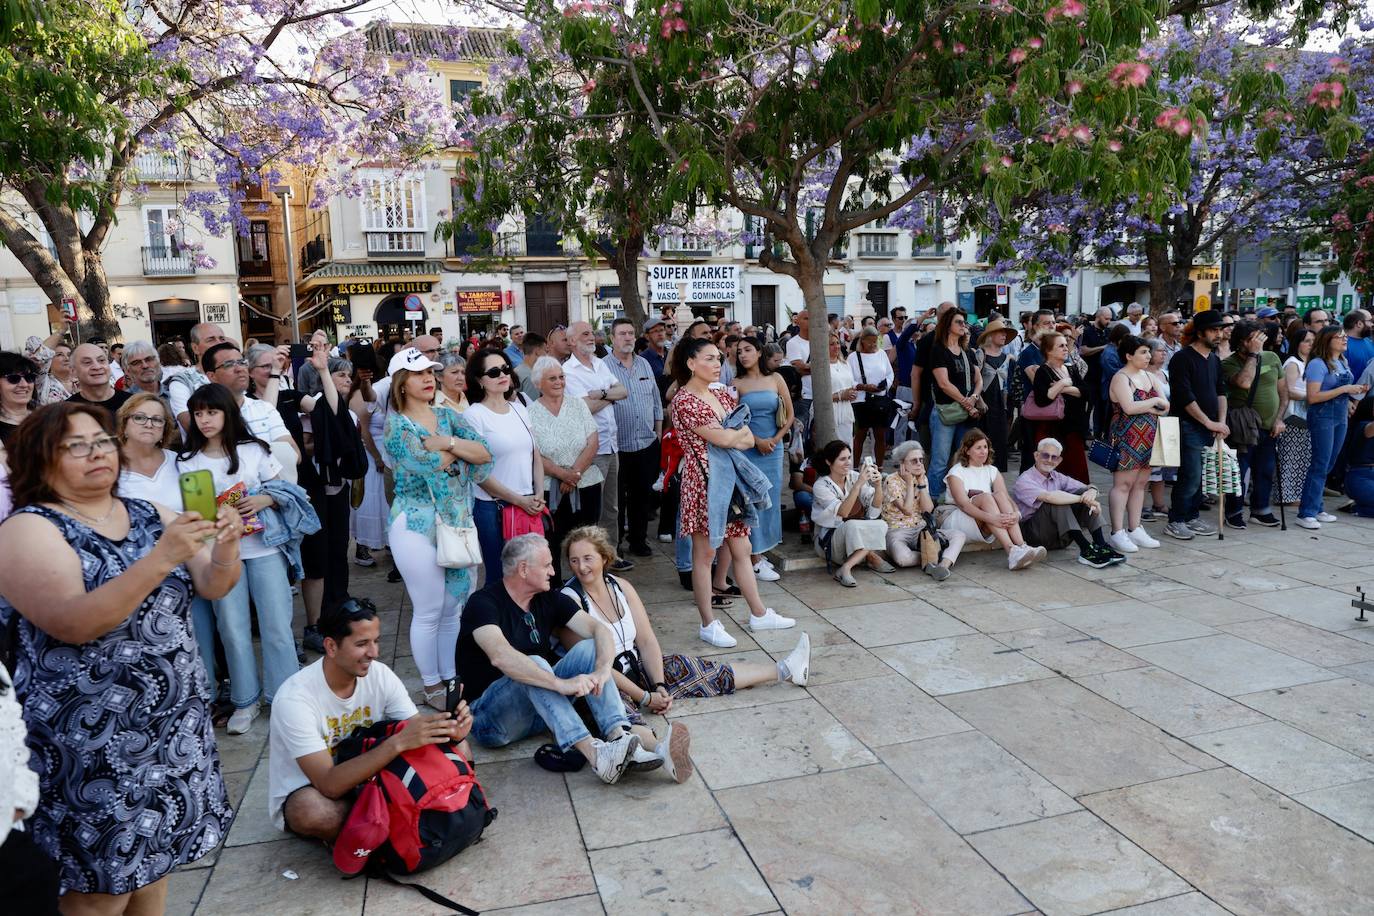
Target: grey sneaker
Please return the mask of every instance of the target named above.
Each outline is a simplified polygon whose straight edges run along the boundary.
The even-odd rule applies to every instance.
[[[950,574],[949,568],[937,563],[926,564],[923,571],[930,576],[936,581],[943,581],[949,578]]]
[[[1164,534],[1180,540],[1190,540],[1194,538],[1195,534],[1188,525],[1182,522],[1169,522],[1164,529]]]
[[[599,778],[608,785],[616,783],[624,773],[635,752],[640,746],[639,738],[632,734],[626,734],[611,742],[598,741],[595,745],[595,757],[594,768]]]
[[[323,655],[324,651],[323,639],[319,631],[317,626],[307,625],[304,629],[302,641],[303,648],[318,654]]]
[[[679,722],[670,722],[664,735],[660,741],[657,753],[662,761],[665,772],[678,784],[685,782],[693,774],[693,766],[689,756],[690,750],[690,733],[687,727]]]
[[[1215,526],[1208,523],[1199,518],[1195,518],[1186,523],[1188,529],[1196,535],[1203,536],[1215,536],[1219,530]]]

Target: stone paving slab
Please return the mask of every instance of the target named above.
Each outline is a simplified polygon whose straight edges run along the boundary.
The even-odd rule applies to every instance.
[[[809,688],[774,683],[718,698],[679,701],[669,715],[692,730],[696,775],[679,787],[660,773],[635,774],[608,788],[587,771],[561,776],[541,771],[530,758],[547,735],[474,753],[482,781],[502,814],[482,843],[424,876],[425,883],[484,912],[544,916],[615,912],[964,913],[1101,912],[1139,916],[1215,916],[1227,912],[1369,913],[1374,842],[1374,623],[1356,623],[1349,599],[1374,561],[1374,521],[1344,519],[1317,534],[1253,529],[1137,553],[1123,566],[1093,571],[1062,552],[1027,572],[1008,572],[1001,551],[967,552],[944,584],[910,569],[883,575],[860,569],[858,589],[843,589],[819,569],[797,570],[759,588],[766,604],[800,621],[796,630],[751,635],[743,600],[717,612],[740,645],[720,650],[697,640],[698,617],[662,543],[628,575],[647,605],[663,648],[725,663],[774,661],[789,652],[802,631],[813,639]],[[322,847],[277,834],[266,820],[267,713],[243,736],[218,735],[225,778],[239,812],[226,844],[171,878],[168,911],[177,914],[441,914],[414,891],[366,880],[340,881]],[[402,586],[383,581],[391,561],[382,553],[378,568],[351,570],[355,591],[382,607],[383,660],[418,691],[409,645],[409,611]],[[807,552],[789,533],[787,554]]]

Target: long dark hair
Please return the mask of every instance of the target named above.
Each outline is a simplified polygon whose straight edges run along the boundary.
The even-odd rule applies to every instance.
[[[1295,320],[1297,325],[1287,333],[1288,351],[1287,349],[1288,356],[1302,360],[1300,353],[1300,347],[1302,342],[1310,335],[1315,334],[1310,329],[1302,325],[1300,321]],[[1310,350],[1309,360],[1312,354]]]
[[[252,434],[245,424],[235,398],[228,388],[218,383],[211,383],[197,388],[188,399],[187,410],[190,416],[185,442],[178,456],[178,460],[187,460],[203,451],[209,442],[193,419],[197,410],[217,410],[224,414],[224,424],[219,438],[229,460],[228,472],[235,475],[239,468],[237,445],[255,443],[270,455],[270,445]]]
[[[480,383],[481,375],[489,368],[485,364],[491,356],[498,357],[510,372],[509,376],[510,384],[505,395],[505,400],[509,401],[515,399],[519,386],[519,380],[513,371],[513,365],[509,357],[503,350],[492,348],[480,348],[468,358],[465,372],[466,396],[469,403],[475,405],[481,403],[486,395]]]
[[[837,439],[828,443],[816,454],[815,465],[818,475],[823,476],[829,475],[834,462],[843,451],[851,449],[851,444]]]
[[[774,372],[767,364],[768,358],[763,341],[758,337],[745,336],[738,339],[735,362],[736,376],[743,376],[746,371],[739,361],[739,345],[747,344],[753,347],[759,355],[757,363],[757,368],[761,376],[769,376]]]
[[[106,435],[116,439],[111,414],[102,407],[81,402],[62,401],[37,408],[22,421],[10,441],[8,452],[11,471],[9,481],[15,509],[43,502],[54,502],[58,500],[49,478],[61,455],[61,445],[73,417],[84,414],[95,420]]]
[[[1333,354],[1333,340],[1345,334],[1344,330],[1339,326],[1328,325],[1319,331],[1310,353],[1309,361],[1319,359],[1323,361],[1329,369],[1334,371],[1337,367],[1335,363],[1336,358]]]
[[[714,346],[713,341],[708,338],[685,338],[674,345],[670,359],[670,374],[680,387],[684,385],[692,378],[692,372],[688,365],[689,360],[694,358],[707,346]]]

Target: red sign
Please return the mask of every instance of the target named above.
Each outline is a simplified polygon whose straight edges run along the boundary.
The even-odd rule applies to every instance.
[[[63,297],[60,304],[62,314],[65,320],[72,322],[77,322],[76,301],[74,297]]]
[[[502,310],[503,296],[500,290],[456,290],[458,310],[463,313],[498,313]]]

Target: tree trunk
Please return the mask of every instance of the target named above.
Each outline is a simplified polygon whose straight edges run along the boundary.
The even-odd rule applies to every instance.
[[[837,438],[833,404],[829,354],[829,335],[824,287],[824,263],[808,259],[810,263],[798,266],[795,277],[801,289],[809,318],[811,351],[810,360],[813,396],[812,413],[812,439],[817,449]]]
[[[82,255],[85,266],[82,288],[82,297],[90,313],[90,318],[82,322],[81,327],[83,340],[88,336],[101,336],[112,342],[120,339],[122,332],[114,312],[102,255],[97,251],[83,251]]]
[[[615,272],[620,286],[621,300],[626,317],[632,321],[637,336],[643,333],[643,327],[647,319],[646,310],[638,289],[638,268],[644,240],[642,234],[634,234],[614,242],[613,246],[598,246],[606,256],[609,264]]]
[[[1149,278],[1150,296],[1149,313],[1156,317],[1170,310],[1173,304],[1172,280],[1173,274],[1167,241],[1162,237],[1151,237],[1146,240],[1144,245]]]

